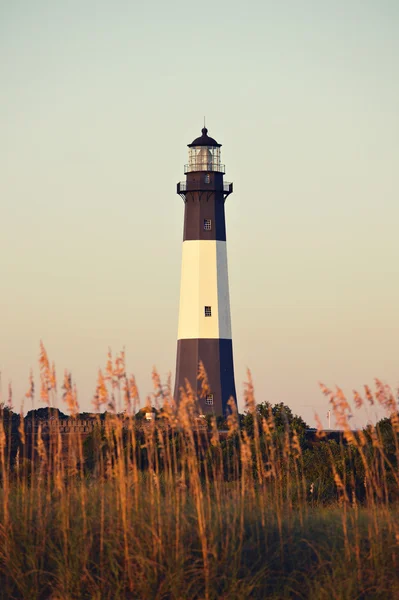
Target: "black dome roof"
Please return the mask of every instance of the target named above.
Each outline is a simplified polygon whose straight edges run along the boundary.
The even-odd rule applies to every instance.
[[[215,139],[212,138],[207,135],[208,131],[206,127],[205,126],[202,130],[202,136],[199,137],[195,139],[192,143],[188,145],[188,147],[201,146],[208,146],[221,147],[221,144],[218,144]]]

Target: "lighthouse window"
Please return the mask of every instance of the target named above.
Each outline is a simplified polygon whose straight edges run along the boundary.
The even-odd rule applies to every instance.
[[[213,394],[207,394],[206,397],[205,401],[207,405],[213,405],[214,401],[214,399]]]
[[[204,307],[205,309],[205,317],[211,317],[211,306],[206,306]]]
[[[205,183],[209,184],[210,182],[210,176],[211,175],[207,174],[205,176]]]
[[[212,224],[210,219],[204,219],[204,230],[206,231],[210,231],[212,228]]]

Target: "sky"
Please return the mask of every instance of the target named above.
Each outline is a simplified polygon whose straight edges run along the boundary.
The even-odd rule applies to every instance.
[[[284,402],[313,425],[316,411],[325,426],[328,406],[317,384],[340,385],[347,394],[378,377],[396,388],[399,384],[399,8],[397,0],[323,0],[171,1],[77,0],[0,0],[0,365],[4,390],[11,379],[16,407],[27,390],[30,367],[36,374],[40,339],[61,373],[68,367],[77,383],[81,409],[90,410],[98,369],[105,364],[108,347],[115,353],[125,347],[128,370],[136,375],[142,398],[151,391],[151,371],[154,364],[164,379],[175,367],[184,202],[176,195],[176,183],[183,178],[188,144],[199,135],[205,114],[209,134],[221,143],[227,181],[234,181],[234,191],[226,203],[227,237],[235,371],[240,410],[247,367],[252,371],[257,401]],[[356,427],[376,417],[373,407],[352,419]]]

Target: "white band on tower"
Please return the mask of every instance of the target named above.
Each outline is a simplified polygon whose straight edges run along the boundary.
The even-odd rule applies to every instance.
[[[232,339],[231,325],[226,242],[217,240],[188,240],[183,242],[180,301],[178,333],[178,339]]]

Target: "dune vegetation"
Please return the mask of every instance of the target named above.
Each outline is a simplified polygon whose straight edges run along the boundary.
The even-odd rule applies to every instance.
[[[76,390],[67,371],[57,393],[57,376],[42,345],[40,359],[40,399],[48,406],[45,421],[37,410],[23,418],[6,402],[2,403],[0,423],[0,599],[208,599],[283,598],[314,599],[399,598],[399,472],[399,419],[393,390],[377,380],[374,388],[354,393],[353,402],[359,408],[364,402],[380,404],[387,410],[387,418],[363,430],[351,431],[348,419],[351,409],[342,390],[322,387],[342,434],[333,439],[320,428],[313,431],[285,405],[256,404],[250,373],[244,388],[246,412],[240,416],[231,402],[231,414],[225,419],[199,416],[197,401],[188,383],[177,409],[173,403],[169,381],[163,386],[157,373],[153,371],[154,393],[142,411],[134,377],[127,377],[123,352],[113,360],[110,353],[105,370],[99,373],[92,415],[79,413]],[[93,426],[88,434],[73,431],[64,435],[59,427],[64,415],[55,409],[58,396],[66,405],[72,419],[90,419]],[[209,390],[205,372],[198,370],[204,395]],[[31,402],[36,392],[32,377],[26,397]],[[155,416],[147,421],[144,412],[150,412]]]

